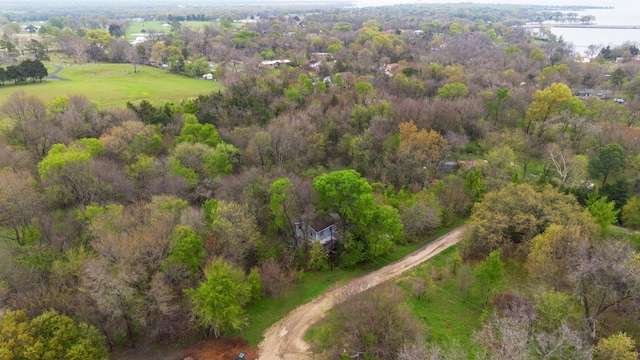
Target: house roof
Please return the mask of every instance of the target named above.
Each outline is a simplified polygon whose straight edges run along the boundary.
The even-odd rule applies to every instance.
[[[316,213],[311,218],[306,221],[307,225],[311,227],[314,231],[319,231],[323,230],[332,225],[338,223],[337,215],[333,214],[334,215],[328,214],[320,214]]]

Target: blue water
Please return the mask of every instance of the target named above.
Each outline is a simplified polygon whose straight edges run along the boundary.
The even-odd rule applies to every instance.
[[[608,1],[596,0],[543,0],[539,1],[525,0],[472,0],[466,1],[444,0],[355,0],[358,7],[393,5],[402,4],[422,4],[465,3],[494,4],[499,3],[503,4],[536,5],[554,5],[558,6],[566,5],[601,6],[613,7],[613,9],[594,9],[581,12],[578,16],[592,15],[596,18],[595,23],[602,25],[640,25],[640,3],[636,0],[612,0]],[[640,44],[640,29],[601,29],[553,28],[552,32],[558,36],[562,36],[565,41],[573,44],[575,52],[583,54],[589,45],[598,45],[603,47],[608,45],[615,46],[628,42]]]

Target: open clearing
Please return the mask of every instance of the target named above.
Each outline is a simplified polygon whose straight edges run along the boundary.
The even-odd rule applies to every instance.
[[[134,67],[130,64],[86,64],[58,63],[60,64],[45,64],[50,73],[56,69],[56,65],[62,66],[62,70],[55,75],[70,80],[64,81],[52,79],[45,79],[43,83],[9,84],[0,87],[0,104],[4,103],[13,92],[20,91],[37,96],[47,102],[63,95],[82,94],[101,108],[116,107],[124,107],[129,101],[135,104],[145,99],[154,104],[162,104],[168,102],[174,102],[219,90],[221,86],[218,82],[190,78],[169,73],[165,70],[146,66],[137,66],[138,72],[134,74]]]
[[[264,360],[274,360],[278,359],[293,360],[305,360],[313,357],[309,350],[309,346],[304,340],[304,335],[311,326],[323,317],[326,313],[335,303],[337,298],[344,300],[349,296],[353,296],[364,291],[396,277],[443,251],[461,240],[464,232],[464,225],[455,229],[426,245],[419,250],[389,265],[360,278],[351,281],[347,284],[329,291],[310,302],[297,308],[287,316],[269,328],[265,333],[265,337],[259,348],[259,359]]]

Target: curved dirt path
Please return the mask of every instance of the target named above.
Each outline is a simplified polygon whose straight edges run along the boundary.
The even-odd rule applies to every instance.
[[[308,303],[297,308],[284,318],[273,325],[265,331],[265,337],[258,347],[259,360],[305,360],[313,358],[308,345],[303,339],[305,333],[312,325],[322,318],[333,305],[375,286],[398,276],[460,241],[463,235],[464,226],[460,226],[405,257],[395,262],[362,277],[353,280],[346,284],[330,290]]]

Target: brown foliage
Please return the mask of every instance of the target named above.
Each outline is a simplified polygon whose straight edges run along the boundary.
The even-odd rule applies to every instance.
[[[283,295],[291,286],[296,279],[296,275],[275,260],[271,259],[258,266],[263,285],[263,292],[268,296],[278,297]]]
[[[392,284],[385,284],[367,291],[338,305],[336,309],[337,320],[340,325],[335,334],[335,342],[330,354],[335,356],[344,355],[351,356],[366,354],[383,360],[388,359],[396,359],[406,340],[418,338],[420,332],[420,328],[408,309],[403,304],[403,290]]]

